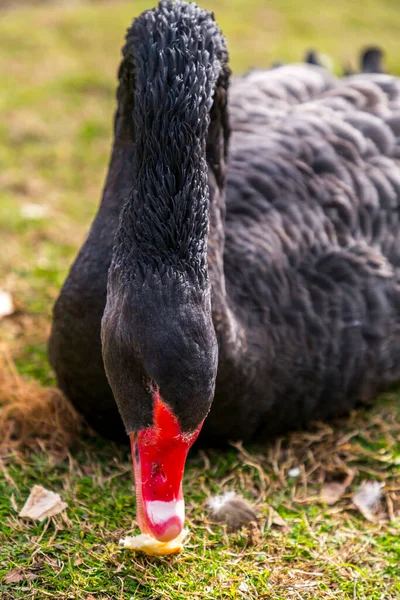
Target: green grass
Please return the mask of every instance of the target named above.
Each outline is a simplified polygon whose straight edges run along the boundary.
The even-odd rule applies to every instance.
[[[367,523],[352,507],[348,496],[333,507],[324,506],[318,499],[321,478],[346,466],[357,470],[357,482],[371,477],[386,481],[386,497],[393,499],[395,511],[399,509],[398,467],[400,452],[400,428],[392,397],[388,396],[377,408],[355,414],[332,428],[326,425],[315,428],[313,442],[301,434],[294,434],[265,448],[253,448],[250,456],[239,447],[222,453],[211,451],[193,456],[189,461],[185,482],[185,491],[191,537],[182,555],[177,558],[153,559],[134,555],[117,547],[119,538],[134,530],[133,518],[135,509],[130,461],[126,450],[95,439],[84,440],[80,448],[65,459],[47,454],[35,454],[28,457],[10,456],[3,462],[3,480],[0,484],[0,519],[3,524],[0,536],[0,577],[17,568],[33,580],[0,585],[0,597],[5,600],[20,598],[164,598],[179,599],[190,598],[327,598],[394,599],[400,596],[400,541],[398,521],[388,522],[384,505],[376,523]],[[222,527],[211,524],[203,501],[209,495],[232,487],[256,505],[260,520],[259,538],[251,541],[247,530],[228,535]],[[18,518],[17,514],[33,485],[38,483],[60,492],[69,505],[67,513],[42,524],[33,524]],[[288,525],[283,529],[270,522],[270,508],[275,509]],[[296,465],[301,465],[302,473],[298,479],[290,478],[287,470]],[[350,441],[343,440],[351,433]]]
[[[360,411],[334,426],[317,426],[313,436],[295,434],[247,454],[239,449],[196,455],[190,459],[184,482],[191,539],[180,558],[150,559],[119,550],[118,538],[134,530],[135,501],[128,452],[95,438],[86,439],[67,457],[44,452],[25,456],[15,453],[0,455],[0,599],[147,599],[234,598],[315,599],[328,598],[372,600],[400,598],[400,541],[399,512],[400,402],[394,393],[368,411]],[[86,235],[100,197],[110,149],[117,67],[124,33],[133,16],[149,6],[148,0],[131,2],[105,2],[26,5],[0,12],[0,110],[3,117],[0,124],[0,286],[12,292],[19,311],[15,317],[0,322],[0,340],[22,374],[46,385],[55,382],[45,356],[51,308],[73,258]],[[336,69],[349,60],[355,67],[358,50],[367,43],[380,44],[386,49],[388,70],[400,75],[400,46],[398,0],[338,0],[334,3],[285,0],[216,0],[202,3],[214,11],[228,41],[234,72],[253,66],[268,66],[274,59],[299,60],[310,46],[332,56]],[[324,480],[351,467],[358,473],[350,491],[367,478],[385,481],[385,497],[377,523],[369,523],[353,508],[349,494],[332,508],[319,503],[319,490]],[[204,502],[207,495],[226,489],[237,489],[256,505],[260,520],[259,538],[253,540],[247,530],[228,535],[223,528],[210,523]],[[39,525],[23,521],[16,514],[36,482],[61,493],[70,506],[66,514]],[[44,213],[34,220],[26,217],[26,204],[41,205]],[[26,578],[14,583],[4,583],[5,574],[19,568]],[[284,528],[272,524],[272,507],[287,521]],[[287,476],[291,466],[301,466],[302,474],[295,480]]]

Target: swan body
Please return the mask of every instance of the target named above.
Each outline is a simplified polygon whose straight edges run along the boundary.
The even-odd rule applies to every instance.
[[[177,507],[182,500],[181,480],[187,451],[198,435],[200,443],[220,444],[233,439],[259,440],[320,418],[330,418],[376,396],[379,391],[400,379],[400,229],[400,80],[385,74],[362,74],[338,80],[319,66],[298,64],[265,71],[257,70],[230,82],[225,42],[211,15],[193,4],[162,2],[136,19],[128,33],[120,69],[114,144],[102,202],[87,239],[73,265],[56,304],[49,353],[60,386],[93,427],[109,438],[130,434],[135,467],[141,529],[165,541],[180,533],[181,525]],[[167,526],[149,515],[150,491],[158,502],[173,502]],[[143,471],[148,468],[154,487],[145,490]],[[164,494],[163,481],[171,481],[175,491],[171,497]],[[183,439],[179,451],[171,440]],[[176,464],[177,476],[169,468]]]

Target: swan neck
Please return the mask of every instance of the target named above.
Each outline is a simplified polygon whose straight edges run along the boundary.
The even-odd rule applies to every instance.
[[[135,21],[128,35],[123,60],[128,61],[134,74],[133,117],[134,142],[133,171],[134,186],[123,207],[116,239],[113,266],[129,272],[129,280],[135,276],[135,269],[177,273],[203,286],[207,285],[207,244],[209,224],[209,193],[206,148],[215,88],[226,55],[225,42],[210,14],[188,4],[162,2],[156,10],[145,13]]]

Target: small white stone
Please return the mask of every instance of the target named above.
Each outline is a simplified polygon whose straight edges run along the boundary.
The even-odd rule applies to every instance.
[[[289,477],[294,478],[298,477],[301,473],[301,469],[299,467],[295,467],[290,469],[289,468],[288,475]]]
[[[241,582],[238,588],[239,591],[243,592],[247,592],[249,591],[249,587],[247,583],[245,582]]]
[[[14,306],[13,301],[11,294],[5,291],[1,290],[0,291],[0,319],[9,315],[13,314],[14,310]]]
[[[21,206],[20,211],[21,216],[26,219],[34,220],[42,218],[48,215],[48,211],[47,207],[39,204],[30,203],[26,203]]]

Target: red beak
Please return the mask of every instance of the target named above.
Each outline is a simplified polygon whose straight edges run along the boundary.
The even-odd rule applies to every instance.
[[[135,481],[138,525],[143,533],[149,533],[158,540],[166,542],[174,539],[181,533],[184,523],[184,501],[182,489],[182,482],[186,458],[189,450],[199,434],[202,424],[192,434],[185,434],[181,432],[178,420],[156,392],[154,399],[153,423],[152,427],[130,435]]]

